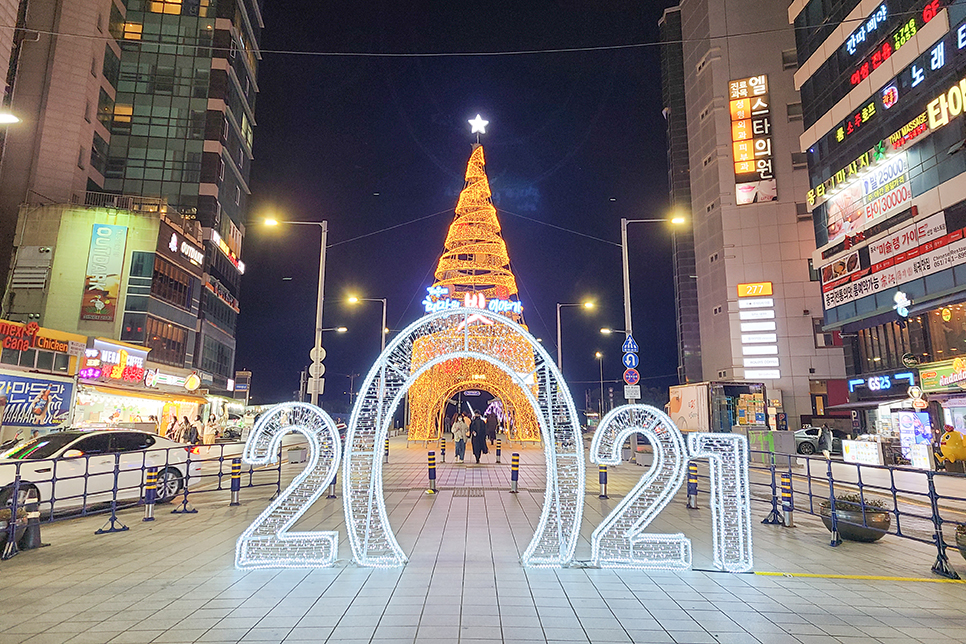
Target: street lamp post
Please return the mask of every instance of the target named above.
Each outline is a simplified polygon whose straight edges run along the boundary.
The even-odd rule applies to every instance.
[[[386,337],[388,330],[386,326],[387,316],[387,298],[362,298],[354,296],[350,296],[348,299],[349,302],[354,304],[360,302],[366,301],[373,302],[382,302],[382,315],[381,338],[381,344],[380,355],[385,352]]]
[[[562,307],[581,307],[589,309],[594,308],[594,303],[591,301],[586,301],[582,303],[557,303],[556,308],[556,321],[557,343],[557,362],[558,370],[562,371],[562,356],[561,333],[561,321],[560,312]]]
[[[595,355],[599,362],[600,370],[600,414],[599,418],[602,418],[604,414],[603,389],[603,382],[602,361],[603,355],[599,350]]]
[[[314,376],[310,394],[310,401],[312,405],[318,405],[319,387],[322,375],[321,369],[322,361],[322,331],[324,284],[327,235],[327,221],[316,222],[298,221],[284,221],[280,222],[274,219],[266,219],[265,224],[271,226],[282,224],[301,225],[316,225],[321,227],[321,236],[317,301],[315,328],[315,340],[311,358],[314,364],[320,365],[317,369],[318,375]]]

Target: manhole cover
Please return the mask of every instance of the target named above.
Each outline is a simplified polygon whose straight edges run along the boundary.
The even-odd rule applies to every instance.
[[[476,487],[462,487],[454,489],[454,497],[484,497],[484,488]]]

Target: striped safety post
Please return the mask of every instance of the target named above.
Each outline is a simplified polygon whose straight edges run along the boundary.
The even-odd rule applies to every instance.
[[[445,463],[446,447],[446,441],[445,437],[441,435],[440,438],[440,464]]]
[[[697,464],[691,460],[688,465],[687,494],[687,509],[698,509],[697,501],[698,487],[698,477]]]
[[[338,477],[337,469],[333,476],[333,478],[329,485],[328,493],[326,497],[328,499],[333,499],[337,498],[336,489]]]
[[[231,470],[230,485],[231,495],[230,506],[240,506],[240,500],[241,474],[242,463],[240,458],[233,458],[231,464]]]
[[[794,507],[792,484],[791,474],[787,473],[781,473],[781,494],[782,500],[783,522],[785,527],[794,527],[793,517]]]
[[[496,444],[496,463],[500,463],[501,461],[502,443],[502,439],[498,438]]]
[[[519,465],[519,453],[513,453],[511,457],[511,486],[510,493],[518,494]]]
[[[607,490],[607,467],[604,465],[599,465],[599,478],[600,492],[598,498],[601,499],[608,499]]]
[[[390,440],[388,437],[385,439],[384,454],[384,463],[389,463]]]
[[[428,451],[428,467],[429,489],[425,492],[428,494],[436,494],[437,490],[436,485],[436,457],[434,451]]]
[[[157,495],[157,468],[151,467],[146,470],[145,476],[144,499],[144,515],[142,519],[143,522],[149,522],[154,520],[154,512]]]

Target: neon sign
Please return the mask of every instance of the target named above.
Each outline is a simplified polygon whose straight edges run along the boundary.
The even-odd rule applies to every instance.
[[[900,385],[900,381],[906,381],[910,387],[915,385],[914,381],[915,375],[911,372],[904,372],[886,375],[870,376],[867,378],[862,378],[852,379],[848,381],[849,392],[852,393],[859,387],[866,387],[868,390],[877,392],[890,390],[894,387]]]
[[[522,314],[523,306],[521,302],[507,299],[488,299],[481,293],[465,293],[462,303],[457,299],[449,298],[449,288],[444,286],[432,286],[427,288],[427,296],[422,302],[426,313],[431,313],[464,307],[484,309],[495,313],[506,314],[511,313]]]
[[[94,346],[86,349],[81,368],[78,373],[80,378],[89,380],[104,379],[139,383],[144,380],[145,374],[144,361],[148,351],[140,351],[106,343],[95,339]]]
[[[244,274],[245,270],[245,264],[239,260],[237,256],[223,239],[217,231],[211,229],[211,240],[238,270],[240,274]]]
[[[886,21],[888,14],[888,10],[886,5],[882,4],[869,18],[868,20],[855,29],[846,41],[846,48],[849,54],[855,55],[859,43],[865,42],[866,38]]]

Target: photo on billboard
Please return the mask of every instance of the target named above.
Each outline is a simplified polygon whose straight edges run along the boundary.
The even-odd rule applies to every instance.
[[[736,205],[743,205],[766,202],[777,201],[777,181],[774,179],[756,181],[736,184]]]

